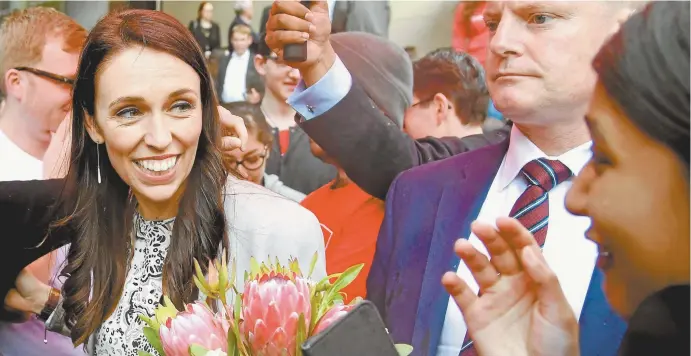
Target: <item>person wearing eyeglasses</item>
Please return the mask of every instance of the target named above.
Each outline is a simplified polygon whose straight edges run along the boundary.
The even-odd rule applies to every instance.
[[[235,150],[224,156],[224,162],[228,171],[235,171],[251,182],[260,185],[293,201],[300,202],[305,198],[305,194],[286,186],[277,175],[266,173],[266,162],[269,157],[274,138],[270,127],[258,106],[247,102],[234,102],[221,105],[234,114],[242,118],[249,134],[244,151]]]
[[[42,179],[43,171],[42,158],[50,143],[53,134],[70,110],[71,91],[80,51],[86,38],[86,30],[66,15],[53,9],[36,7],[16,12],[7,17],[0,28],[0,91],[6,98],[5,106],[0,116],[0,166],[14,169],[0,169],[0,181]]]
[[[34,7],[15,12],[6,18],[0,28],[0,92],[5,98],[4,110],[0,110],[0,181],[40,180],[45,178],[44,157],[55,133],[70,111],[71,94],[80,52],[88,35],[85,29],[68,16],[53,9]],[[0,322],[0,354],[33,356],[44,355],[85,355],[81,348],[75,349],[69,338],[55,334],[46,335],[43,323],[34,318],[22,323]],[[65,257],[60,250],[49,254],[34,262],[27,268],[31,273],[45,283],[59,286],[60,282],[53,278],[62,266]]]

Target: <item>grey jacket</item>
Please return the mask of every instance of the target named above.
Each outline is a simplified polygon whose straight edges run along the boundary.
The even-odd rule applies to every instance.
[[[306,197],[306,195],[285,185],[280,179],[277,175],[269,174],[265,174],[263,182],[264,187],[282,196],[292,200],[299,203]]]
[[[291,257],[297,258],[303,272],[307,273],[314,252],[318,253],[318,260],[312,278],[318,281],[326,276],[324,239],[320,223],[312,213],[295,202],[254,183],[230,177],[226,184],[224,208],[227,217],[230,257],[236,261],[236,279],[238,291],[242,291],[245,271],[250,271],[250,258],[255,257],[260,264],[270,257],[273,262],[276,258],[285,264]],[[64,311],[61,302],[46,323],[47,330],[69,336],[69,332],[64,323]],[[87,351],[89,355],[95,355],[94,335],[90,335]],[[228,297],[232,297],[232,289]]]

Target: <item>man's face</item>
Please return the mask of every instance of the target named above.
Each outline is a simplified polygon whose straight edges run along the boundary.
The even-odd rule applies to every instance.
[[[231,38],[231,42],[233,49],[237,54],[241,54],[245,53],[251,44],[252,43],[252,39],[250,35],[242,34],[243,33],[234,32]]]
[[[67,84],[36,74],[24,70],[21,74],[27,84],[24,88],[20,102],[21,109],[25,116],[35,122],[41,129],[56,132],[60,124],[70,110],[71,106],[71,95],[72,89],[71,85]],[[71,79],[75,79],[79,56],[79,53],[68,53],[62,50],[63,39],[48,38],[43,51],[42,60],[36,64],[32,68]]]
[[[300,75],[299,71],[277,61],[277,60],[272,54],[269,58],[259,55],[255,56],[255,67],[258,73],[264,77],[266,92],[270,92],[278,99],[283,102],[285,102],[295,89],[300,79]]]
[[[610,5],[603,2],[549,2],[519,1],[514,2],[488,2],[484,16],[490,31],[490,46],[486,63],[487,79],[490,95],[499,111],[518,124],[552,122],[572,111],[579,118],[586,112],[596,78],[590,63],[606,38],[619,27]]]

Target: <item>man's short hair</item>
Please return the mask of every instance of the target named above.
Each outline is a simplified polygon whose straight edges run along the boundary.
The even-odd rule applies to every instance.
[[[5,93],[4,77],[6,72],[13,68],[21,66],[32,66],[41,60],[44,46],[48,37],[60,37],[64,38],[63,50],[70,53],[79,53],[84,45],[87,35],[87,31],[70,17],[52,8],[40,7],[32,7],[21,10],[16,10],[7,16],[0,27],[0,92]]]
[[[245,35],[250,36],[252,32],[251,28],[249,26],[242,24],[238,24],[234,26],[232,31],[231,36],[237,33]]]
[[[455,112],[464,125],[470,124],[479,125],[483,123],[485,119],[489,102],[489,93],[485,81],[484,69],[478,61],[469,54],[457,51],[451,48],[440,48],[428,54],[414,63],[413,70],[414,79],[413,92],[420,100],[430,100],[438,93],[445,95],[454,105]]]
[[[266,42],[266,34],[267,33],[263,32],[258,36],[257,50],[257,54],[264,56],[262,57],[267,57],[271,55],[272,51],[268,46]]]

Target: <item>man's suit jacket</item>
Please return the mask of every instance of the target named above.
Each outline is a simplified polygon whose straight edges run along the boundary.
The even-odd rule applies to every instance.
[[[352,180],[367,193],[380,199],[385,199],[388,190],[395,177],[400,173],[413,167],[439,160],[502,141],[508,137],[510,127],[480,135],[474,135],[461,138],[455,137],[436,138],[432,137],[414,140],[407,135],[382,112],[355,81],[349,93],[335,106],[323,114],[310,120],[304,120],[298,115],[297,120],[302,129],[334,159],[338,162]]]
[[[227,68],[232,56],[232,52],[230,52],[226,55],[225,55],[219,60],[217,70],[217,74],[215,82],[216,90],[218,97],[219,101],[222,101],[223,88],[227,71]],[[251,83],[253,79],[259,76],[254,65],[254,52],[250,51],[249,55],[250,57],[248,64],[246,75],[244,79],[246,83]]]
[[[477,217],[493,180],[508,148],[508,140],[499,144],[486,147],[442,161],[428,164],[405,172],[395,179],[387,196],[386,215],[379,234],[376,252],[367,284],[368,298],[376,304],[395,342],[411,344],[414,348],[414,355],[435,355],[440,339],[448,304],[449,296],[441,285],[442,275],[447,271],[456,271],[461,260],[454,254],[453,245],[458,238],[467,238],[470,234],[470,225]],[[580,337],[581,355],[615,356],[626,327],[625,323],[611,310],[602,290],[602,273],[595,268],[580,318]]]
[[[370,33],[381,37],[388,38],[389,25],[390,21],[390,8],[389,1],[364,1],[342,0],[336,0],[334,5],[332,23],[332,33],[346,32],[350,32],[354,31]]]

